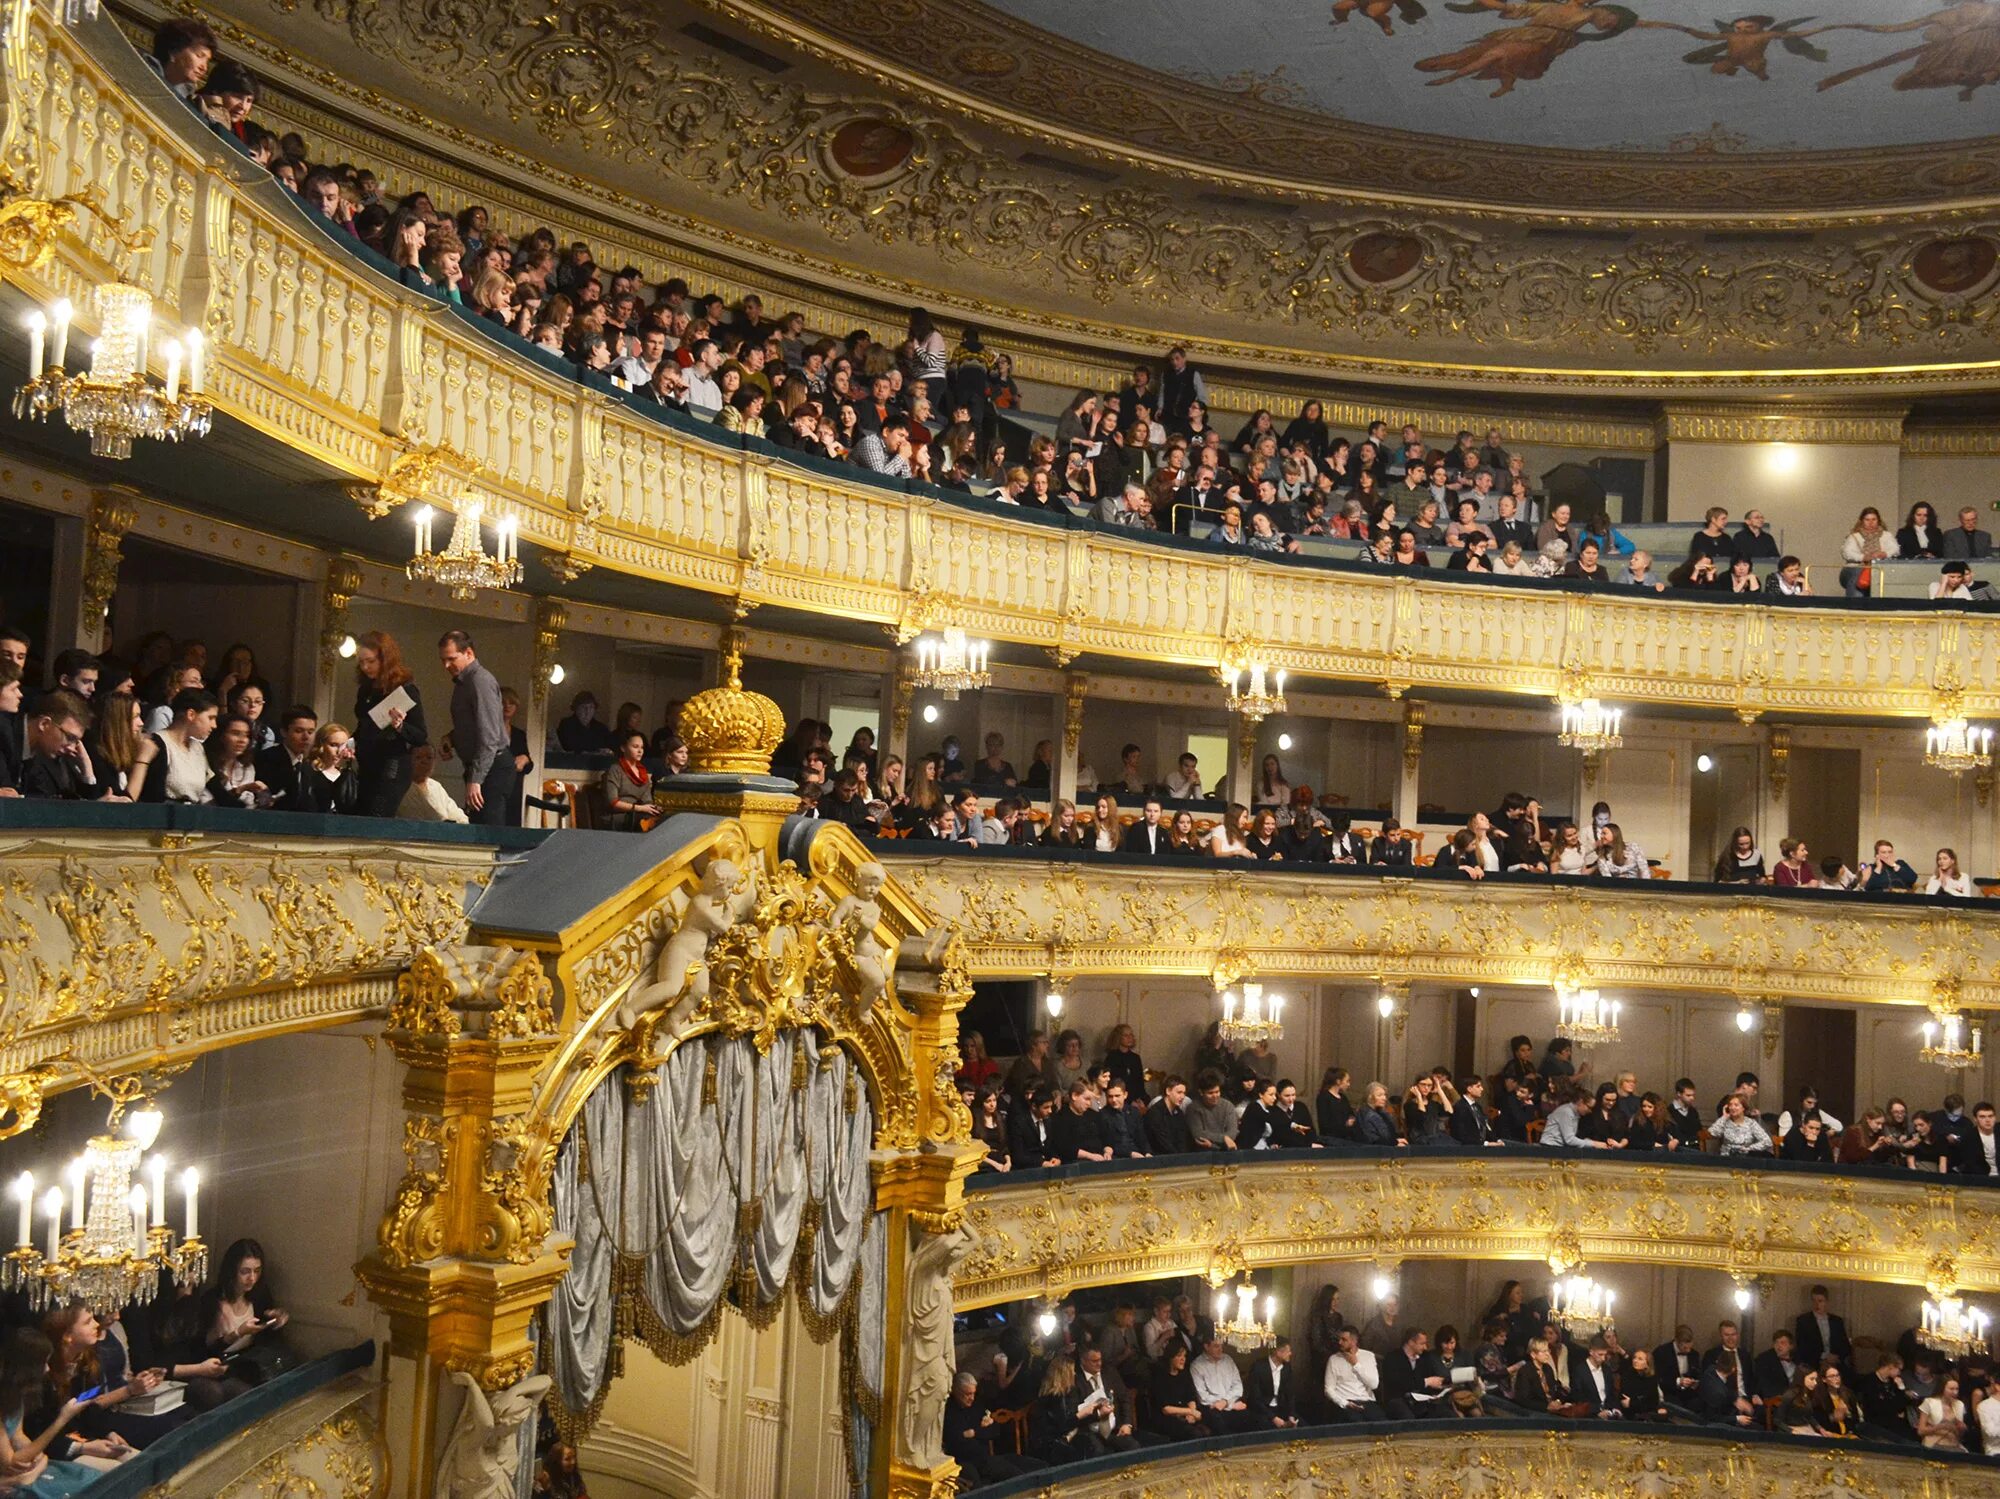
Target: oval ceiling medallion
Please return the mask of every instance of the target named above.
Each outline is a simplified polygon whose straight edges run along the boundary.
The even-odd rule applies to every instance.
[[[1007,77],[1019,68],[1019,58],[1013,53],[1000,47],[982,46],[966,46],[952,54],[950,61],[952,67],[961,74],[988,80]]]
[[[835,130],[828,143],[828,155],[835,166],[850,177],[866,180],[877,179],[893,174],[907,163],[915,150],[916,140],[909,128],[891,120],[875,117],[866,117],[847,121]]]
[[[1349,272],[1358,281],[1369,286],[1389,286],[1405,280],[1421,266],[1425,252],[1424,242],[1412,235],[1386,232],[1371,232],[1360,236],[1349,245],[1345,257]]]
[[[1923,289],[1935,295],[1949,297],[1964,297],[1978,294],[1993,282],[2000,267],[2000,246],[1983,237],[1934,238],[1919,248],[1911,260],[1912,274]]]

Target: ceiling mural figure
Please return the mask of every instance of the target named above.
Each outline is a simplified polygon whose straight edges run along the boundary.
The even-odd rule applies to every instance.
[[[1715,21],[1714,30],[1706,32],[1689,27],[1673,26],[1688,35],[1714,44],[1687,53],[1682,61],[1692,64],[1706,64],[1714,75],[1733,77],[1742,71],[1761,81],[1769,82],[1768,49],[1774,41],[1790,53],[1817,62],[1828,61],[1828,52],[1805,39],[1831,27],[1802,31],[1798,29],[1815,18],[1806,16],[1780,22],[1770,15],[1753,15]],[[1646,22],[1652,26],[1667,26],[1672,23]]]
[[[1385,36],[1394,36],[1391,14],[1407,25],[1414,25],[1428,14],[1426,7],[1418,0],[1334,0],[1332,22],[1338,24],[1344,23],[1357,12],[1375,23]]]
[[[1960,101],[1970,102],[1978,88],[2000,81],[2000,8],[1986,0],[1964,0],[1924,18],[1897,24],[1862,25],[1851,28],[1883,34],[1922,30],[1925,38],[1915,46],[1827,77],[1817,84],[1821,91],[1879,69],[1910,61],[1913,65],[1892,82],[1895,90],[1957,88]]]
[[[1432,87],[1474,77],[1499,84],[1490,97],[1498,98],[1511,93],[1519,81],[1540,79],[1557,59],[1587,40],[1605,40],[1621,35],[1639,23],[1637,13],[1623,5],[1575,4],[1575,0],[1472,0],[1465,4],[1449,4],[1446,9],[1469,14],[1492,13],[1502,19],[1522,23],[1490,32],[1475,42],[1456,51],[1418,60],[1417,70],[1447,75],[1429,80]]]

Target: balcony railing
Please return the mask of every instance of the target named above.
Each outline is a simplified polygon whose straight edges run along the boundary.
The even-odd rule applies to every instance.
[[[1449,1146],[1394,1151],[1342,1145],[1311,1151],[1209,1153],[976,1175],[969,1184],[966,1221],[975,1243],[954,1274],[954,1301],[959,1310],[1092,1286],[1315,1262],[1395,1263],[1423,1259],[1620,1263],[1924,1285],[1944,1266],[1966,1294],[2000,1291],[2000,1189],[1977,1179],[1868,1167],[1822,1167],[1759,1159],[1521,1147],[1481,1150]]]
[[[871,482],[857,470],[780,461],[769,448],[652,411],[604,383],[579,380],[460,310],[394,282],[326,235],[280,187],[172,98],[107,19],[61,28],[38,5],[10,51],[9,93],[46,198],[90,189],[121,233],[153,232],[126,274],[154,296],[160,317],[210,331],[218,409],[346,474],[374,480],[410,450],[451,449],[489,513],[515,512],[529,548],[740,600],[878,623],[902,636],[944,621],[1069,661],[1083,654],[1208,666],[1249,646],[1297,676],[1382,684],[1393,692],[1454,687],[1763,713],[1927,715],[1948,695],[1972,716],[2000,713],[2000,617],[1982,609],[1715,603],[1507,581],[1457,583],[1315,560],[1254,561],[1164,536],[1148,540],[975,499]],[[116,244],[93,217],[46,267],[14,277],[35,294],[77,301],[109,272]],[[384,531],[383,553],[401,553],[400,518]]]

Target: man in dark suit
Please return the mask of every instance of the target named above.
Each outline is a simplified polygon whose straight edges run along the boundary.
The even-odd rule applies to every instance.
[[[1975,1105],[1973,1112],[1974,1129],[1963,1138],[1958,1156],[1951,1167],[1956,1174],[1990,1177],[2000,1176],[2000,1137],[1995,1130],[1995,1107],[1991,1102],[1982,1101]]]
[[[1753,1365],[1753,1387],[1756,1397],[1768,1403],[1781,1399],[1789,1389],[1798,1367],[1795,1355],[1796,1341],[1792,1332],[1780,1329],[1773,1337],[1771,1348],[1758,1355]]]
[[[1186,1118],[1187,1086],[1182,1078],[1170,1075],[1165,1081],[1161,1094],[1147,1109],[1145,1123],[1146,1135],[1153,1154],[1159,1156],[1191,1153],[1194,1148],[1190,1127]]]
[[[1442,1397],[1448,1381],[1431,1370],[1426,1355],[1429,1337],[1421,1329],[1412,1329],[1400,1347],[1380,1359],[1378,1397],[1385,1413],[1390,1419],[1407,1420],[1440,1414]]]
[[[286,709],[280,719],[280,742],[258,753],[255,758],[256,778],[263,782],[273,799],[272,804],[275,810],[300,811],[311,810],[307,797],[305,778],[310,770],[308,763],[318,726],[317,713],[308,706],[296,705]]]
[[[20,773],[20,794],[29,798],[75,801],[94,799],[99,795],[95,770],[83,739],[90,719],[88,706],[75,694],[59,689],[43,693],[27,712],[24,727],[25,760]]]
[[[1251,1418],[1247,1429],[1258,1430],[1298,1426],[1296,1379],[1292,1369],[1292,1348],[1288,1338],[1279,1337],[1266,1355],[1253,1360],[1246,1376],[1245,1399]]]
[[[1668,1401],[1686,1407],[1693,1407],[1697,1402],[1703,1363],[1694,1345],[1694,1333],[1690,1326],[1683,1324],[1676,1327],[1673,1339],[1659,1346],[1653,1354],[1655,1372],[1663,1394]]]
[[[1042,1469],[1047,1465],[1030,1457],[994,1453],[992,1445],[992,1420],[989,1408],[979,1397],[977,1377],[967,1372],[956,1375],[953,1400],[946,1407],[942,1448],[974,1483],[992,1483]]]
[[[1078,1438],[1093,1455],[1133,1451],[1138,1447],[1133,1396],[1116,1369],[1106,1368],[1101,1349],[1094,1346],[1083,1349],[1077,1359],[1077,1374],[1072,1393],[1078,1425]]]
[[[1958,527],[1942,532],[1940,554],[1945,559],[1975,560],[1988,557],[1994,553],[1991,535],[1978,527],[1978,509],[1968,506],[1960,510]]]
[[[1483,1103],[1485,1083],[1479,1075],[1468,1075],[1460,1078],[1458,1099],[1454,1106],[1448,1127],[1452,1139],[1458,1144],[1470,1146],[1500,1145]]]
[[[1814,1366],[1829,1353],[1845,1368],[1851,1368],[1852,1350],[1843,1318],[1830,1312],[1828,1290],[1823,1284],[1811,1287],[1811,1309],[1798,1315],[1795,1324],[1797,1356],[1802,1363]]]
[[[1144,804],[1142,819],[1127,830],[1121,845],[1121,852],[1149,858],[1162,858],[1169,852],[1169,829],[1161,822],[1162,806],[1160,799],[1148,796]]]
[[[1056,1157],[1049,1121],[1055,1105],[1054,1092],[1044,1084],[1036,1083],[1028,1088],[1025,1100],[1008,1112],[1008,1133],[1009,1155],[1012,1169],[1032,1169],[1060,1162]]]
[[[1574,1366],[1571,1385],[1573,1400],[1586,1407],[1592,1418],[1615,1419],[1623,1415],[1617,1368],[1612,1361],[1608,1340],[1600,1333],[1591,1339],[1587,1352],[1580,1366]]]

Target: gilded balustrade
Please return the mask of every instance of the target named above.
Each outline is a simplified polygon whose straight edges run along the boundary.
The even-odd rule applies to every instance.
[[[9,56],[9,161],[30,164],[39,196],[93,189],[121,233],[152,232],[125,272],[154,295],[160,317],[201,326],[214,344],[212,386],[218,409],[352,477],[377,483],[411,453],[458,453],[487,512],[516,512],[529,546],[698,591],[877,623],[893,631],[944,617],[1001,642],[1045,648],[1066,662],[1082,652],[1206,667],[1244,641],[1296,676],[1381,684],[1392,693],[1459,686],[1537,695],[1587,691],[1635,705],[1868,716],[1931,714],[1947,698],[1972,716],[2000,713],[2000,620],[1983,615],[1721,607],[1613,594],[1580,595],[1294,566],[1011,519],[991,506],[912,497],[698,440],[509,353],[431,301],[365,269],[315,230],[276,186],[171,101],[108,20],[56,28],[39,5],[14,30]],[[10,274],[34,296],[78,301],[118,258],[112,230],[93,218],[45,266]],[[385,529],[381,551],[398,555],[403,535]]]
[[[913,894],[960,933],[971,969],[981,977],[1033,978],[1049,972],[1057,949],[1066,973],[1210,975],[1218,969],[1351,982],[1550,985],[1558,976],[1582,973],[1607,990],[1726,991],[1752,1000],[2000,1007],[2000,920],[1984,909],[1908,898],[1733,893],[1661,882],[1454,881],[1188,865],[891,852],[880,859]],[[1510,935],[1498,948],[1489,939],[1497,930]]]
[[[1765,1439],[1748,1442],[1696,1427],[1636,1429],[1624,1423],[1582,1422],[1550,1429],[1521,1422],[1502,1426],[1447,1420],[1333,1435],[1321,1429],[1222,1443],[1188,1444],[1154,1454],[1044,1473],[993,1490],[1003,1499],[1212,1499],[1218,1495],[1310,1496],[1314,1499],[1385,1499],[1406,1495],[1451,1495],[1458,1499],[1566,1499],[1587,1494],[1639,1499],[1728,1494],[1749,1499],[1883,1499],[1887,1496],[1963,1499],[2000,1495],[2000,1472],[1968,1456],[1827,1441]]]
[[[953,1273],[954,1305],[961,1309],[1097,1286],[1189,1275],[1231,1276],[1260,1267],[1329,1262],[1399,1263],[1405,1260],[1483,1260],[1615,1263],[1933,1286],[1987,1295],[2000,1288],[2000,1193],[1911,1173],[1730,1168],[1713,1159],[1667,1166],[1526,1147],[1505,1152],[1415,1151],[1270,1156],[1225,1164],[1132,1165],[1120,1170],[974,1177],[966,1201],[973,1248]]]

